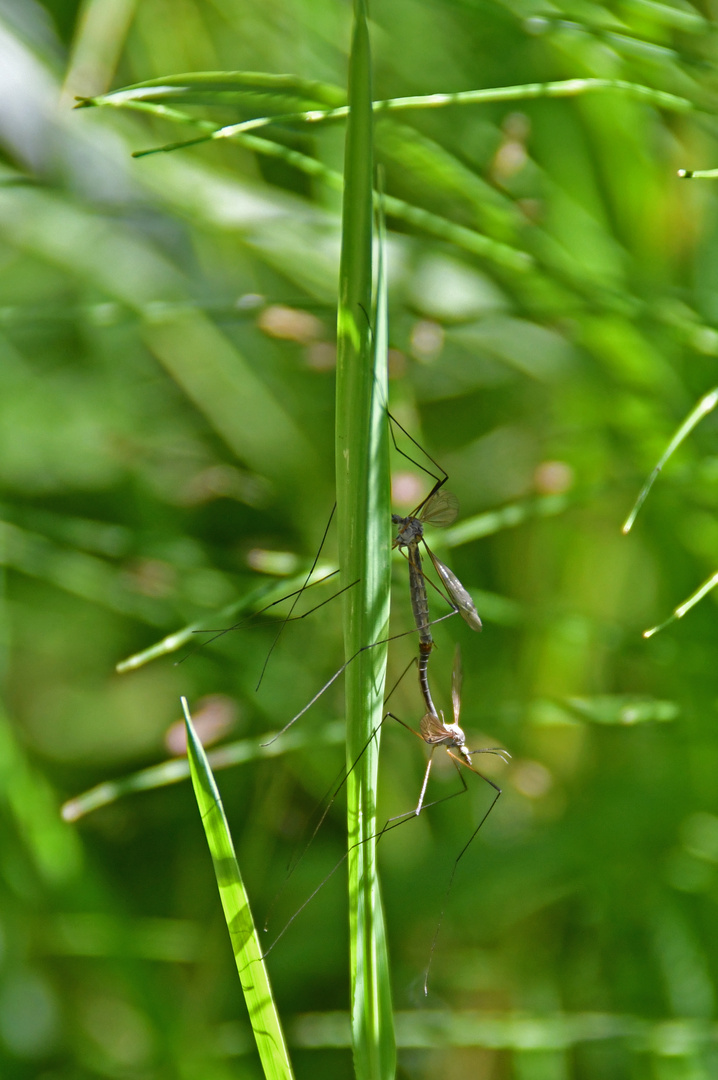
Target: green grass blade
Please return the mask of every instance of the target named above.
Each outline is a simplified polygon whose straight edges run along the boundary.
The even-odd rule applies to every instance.
[[[360,585],[345,594],[344,617],[345,651],[348,658],[367,643],[387,637],[390,579],[389,545],[390,517],[385,358],[375,365],[370,326],[372,283],[372,177],[373,147],[370,54],[365,3],[356,0],[349,74],[350,113],[347,125],[338,332],[336,451],[338,527],[343,584],[358,580]],[[395,1044],[383,915],[375,862],[375,799],[379,745],[373,741],[348,779],[350,938],[352,977],[352,1022],[355,1071],[360,1080],[389,1080],[395,1073]],[[386,656],[386,645],[362,652],[346,673],[347,763],[355,761],[382,717]]]
[[[294,1077],[263,957],[259,940],[244,887],[220,796],[203,748],[194,730],[186,699],[181,698],[187,732],[188,759],[196,798],[216,874],[221,900],[239,975],[265,1076],[270,1080],[281,1080]]]
[[[267,139],[258,138],[250,133],[271,124],[306,126],[345,120],[349,107],[339,103],[341,91],[326,84],[306,83],[292,76],[269,76],[262,73],[216,73],[167,77],[84,100],[82,105],[134,109],[148,112],[183,125],[193,125],[203,133],[195,138],[136,152],[135,157],[180,149],[210,140],[230,139],[259,154],[281,158],[294,167],[336,188],[341,185],[341,177],[315,159]],[[538,99],[572,98],[597,93],[616,93],[668,111],[683,113],[700,110],[700,106],[688,99],[640,84],[621,80],[586,78],[478,89],[451,94],[437,94],[373,101],[370,106],[376,114],[403,113],[410,111]],[[431,235],[437,236],[468,252],[515,273],[526,273],[534,267],[534,259],[530,254],[484,235],[476,229],[467,227],[393,197],[386,197],[386,212]],[[254,111],[250,93],[261,92],[256,108],[265,115],[256,115],[235,124],[221,125],[185,114],[161,102],[194,103],[200,93],[205,104],[227,104],[225,94],[234,93],[249,111]],[[292,113],[266,115],[265,94],[277,95],[287,91],[305,94],[313,100],[330,101],[335,107],[327,109],[310,108]],[[235,80],[231,90],[226,80]]]
[[[633,508],[622,528],[624,535],[629,532],[652,486],[663,467],[675,451],[693,430],[704,416],[713,410],[718,402],[718,388],[714,388],[700,400],[691,412],[681,424],[671,440],[666,450],[644,484]]]

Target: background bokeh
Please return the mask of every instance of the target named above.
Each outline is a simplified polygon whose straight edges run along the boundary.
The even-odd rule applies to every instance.
[[[390,217],[391,411],[447,472],[473,540],[452,529],[434,545],[472,591],[486,626],[479,637],[454,618],[437,626],[432,685],[446,708],[455,641],[465,658],[463,723],[472,747],[506,745],[513,762],[477,759],[505,792],[459,866],[433,957],[429,998],[421,984],[452,864],[492,797],[483,783],[395,831],[380,844],[402,1071],[407,1078],[703,1078],[718,1071],[718,732],[715,598],[648,641],[641,637],[715,570],[718,556],[716,418],[709,416],[667,467],[628,538],[619,531],[641,485],[684,415],[714,383],[718,340],[718,188],[677,180],[676,169],[716,167],[716,27],[710,5],[558,0],[385,0],[372,11],[377,98],[586,77],[627,80],[686,97],[700,107],[683,115],[610,91],[566,99],[465,106],[380,117],[376,133],[387,193],[435,215],[431,229]],[[340,679],[294,727],[294,750],[262,755],[256,744],[291,718],[342,663],[338,604],[287,627],[255,692],[279,620],[270,613],[202,648],[186,648],[121,676],[115,663],[195,621],[218,630],[231,622],[220,610],[240,599],[253,608],[295,586],[319,545],[333,501],[334,331],[340,195],[291,165],[225,142],[137,160],[130,153],[189,136],[169,122],[107,108],[72,111],[74,98],[173,73],[226,69],[289,72],[344,87],[351,6],[314,0],[87,0],[4,0],[0,6],[0,433],[3,712],[0,716],[0,1074],[15,1079],[259,1076],[201,827],[187,782],[120,798],[73,824],[60,822],[60,804],[99,783],[163,761],[182,692],[199,714],[206,699],[249,760],[217,775],[256,913],[274,935],[343,854],[341,797],[276,905],[272,903],[316,805],[342,767]],[[342,869],[294,921],[269,958],[299,1077],[349,1077],[347,942]],[[386,817],[414,806],[424,768],[423,746],[395,724],[383,742],[380,801]],[[275,141],[341,169],[343,129],[271,129]],[[432,483],[396,454],[397,506],[415,505]],[[411,628],[405,568],[396,560],[393,633]],[[421,708],[413,675],[392,696],[392,710],[416,726]],[[389,684],[395,683],[416,648],[410,636],[391,646]],[[436,798],[457,786],[449,761],[436,768]],[[478,234],[532,258],[507,260],[505,247],[471,245]],[[211,117],[229,124],[244,114],[228,104]],[[321,564],[337,560],[331,529]],[[320,585],[301,610],[331,595]]]

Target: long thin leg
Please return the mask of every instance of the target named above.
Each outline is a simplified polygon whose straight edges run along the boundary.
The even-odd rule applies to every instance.
[[[272,654],[287,623],[290,619],[301,594],[307,586],[316,566],[320,556],[330,528],[337,506],[335,501],[319,546],[310,569],[301,590],[297,594],[291,607],[289,612],[280,626],[271,645],[264,662],[259,679],[255,688],[255,692],[259,690],[262,681],[268,664]]]
[[[442,902],[438,923],[433,937],[424,979],[424,993],[428,996],[428,981],[431,964],[444,916],[449,895],[451,891],[459,863],[492,811],[502,793],[501,789],[494,782],[464,761],[458,758],[447,747],[447,752],[452,759],[460,775],[462,766],[474,773],[491,786],[495,792],[494,798],[469,838],[459,853],[454,862],[447,887]]]
[[[395,450],[402,456],[435,480],[436,484],[425,500],[421,503],[421,507],[445,484],[448,479],[448,474],[431,456],[406,430],[387,408],[387,415],[390,422],[390,433]],[[427,460],[431,462],[442,475],[442,477],[437,476],[418,462],[405,452],[400,449],[395,438],[392,425],[398,427],[414,446],[418,448]]]
[[[390,642],[408,636],[417,632],[416,627],[412,629],[363,646],[352,655],[334,674],[301,710],[285,724],[283,728],[261,746],[265,747],[270,745],[283,734],[299,719],[308,711],[325,692],[343,673],[346,669],[361,653],[378,645]],[[432,625],[442,621],[453,616],[456,612],[452,611],[432,621]]]
[[[377,842],[381,839],[384,834],[389,832],[400,825],[417,818],[416,810],[414,809],[388,818],[381,830],[376,834]],[[469,789],[462,779],[463,785],[461,789],[454,791],[438,799],[423,804],[422,811],[426,811],[465,793]]]
[[[302,594],[307,589],[323,584],[339,573],[338,568],[308,586],[304,585],[299,589],[289,593],[268,604],[228,627],[218,629],[206,628],[193,630],[192,634],[213,634],[214,636],[196,646],[176,663],[181,663],[196,652],[198,648],[205,647],[226,634],[242,627],[274,607]],[[355,581],[346,586],[311,609],[298,616],[289,617],[285,621],[297,621],[316,611],[359,582]]]
[[[285,924],[263,954],[264,958],[268,955],[288,930],[295,920],[343,864],[348,857],[349,852],[372,839],[376,839],[378,843],[386,833],[403,824],[416,819],[418,811],[412,810],[396,816],[389,818],[378,832],[351,846],[332,869],[310,894]],[[438,799],[424,804],[423,810],[427,810],[466,792],[468,788],[462,776],[462,788]],[[377,726],[369,741],[373,738],[381,725]],[[359,758],[353,763],[352,770],[358,762]],[[396,719],[392,714],[386,714],[385,719],[391,716]],[[264,931],[268,929],[265,922]],[[272,906],[277,902],[275,897]],[[407,724],[408,730],[413,731]]]
[[[424,801],[425,794],[432,766],[435,747],[432,747],[430,753],[426,768],[422,785],[415,813],[416,817],[420,814]]]
[[[371,733],[364,746],[350,768],[343,767],[319,803],[316,811],[317,819],[306,842],[296,856],[291,860],[284,880],[269,906],[265,919],[264,931],[267,931],[267,924],[276,905],[289,880],[306,854],[321,828],[335,801],[346,784],[352,772],[357,766],[386,719],[390,716],[395,719],[394,714],[387,712],[380,723]],[[408,671],[417,661],[413,657],[384,699],[384,706],[386,706]],[[410,731],[418,735],[409,725],[404,725]]]

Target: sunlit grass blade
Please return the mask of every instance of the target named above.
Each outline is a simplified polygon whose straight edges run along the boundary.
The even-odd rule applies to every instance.
[[[344,594],[345,656],[353,656],[362,646],[387,637],[390,585],[390,517],[388,439],[386,413],[386,355],[379,357],[371,335],[372,279],[373,154],[371,60],[365,0],[355,0],[349,71],[349,117],[347,122],[339,295],[336,412],[336,455],[338,530],[343,584],[358,580],[359,586]],[[355,1072],[359,1080],[392,1080],[396,1057],[387,954],[375,854],[378,740],[372,740],[358,767],[351,772],[347,786],[352,1027]],[[382,718],[386,659],[386,645],[361,652],[347,670],[346,689],[347,735],[347,768],[354,763]]]
[[[644,484],[633,508],[622,528],[624,535],[629,532],[652,486],[663,467],[677,448],[692,431],[703,417],[713,410],[718,402],[718,388],[714,388],[700,400],[675,433],[666,450]]]
[[[124,99],[109,95],[105,98],[88,99],[85,104],[137,111],[186,126],[192,126],[204,133],[194,138],[134,152],[132,157],[139,158],[184,149],[210,140],[229,139],[253,153],[281,160],[307,175],[320,179],[330,188],[341,191],[343,187],[343,174],[329,168],[317,159],[267,138],[259,138],[251,132],[274,119],[287,119],[260,117],[227,127],[220,128],[210,121],[195,118],[173,107],[157,103]],[[395,218],[401,220],[426,233],[437,237],[483,259],[519,273],[526,273],[534,264],[533,255],[485,235],[477,229],[456,223],[447,218],[388,194],[384,198],[385,212]]]
[[[213,863],[236,964],[265,1076],[274,1080],[293,1077],[283,1032],[273,996],[261,949],[220,796],[206,756],[194,729],[186,700],[182,698],[187,734],[188,757],[194,790]]]
[[[581,719],[599,724],[633,725],[641,723],[660,723],[674,721],[680,714],[679,705],[675,702],[637,695],[595,695],[591,697],[570,697],[565,700],[565,707]]]
[[[675,608],[671,616],[662,623],[655,626],[643,632],[643,638],[649,638],[667,627],[675,621],[681,618],[718,584],[718,571],[705,582],[685,601],[682,604]]]

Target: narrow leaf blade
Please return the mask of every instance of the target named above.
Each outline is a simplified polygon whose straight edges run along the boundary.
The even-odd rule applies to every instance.
[[[186,699],[182,699],[187,735],[188,756],[193,786],[214,867],[225,917],[240,979],[265,1076],[274,1080],[291,1080],[293,1074],[283,1033],[246,892],[244,886],[220,795],[202,745],[195,732]]]

